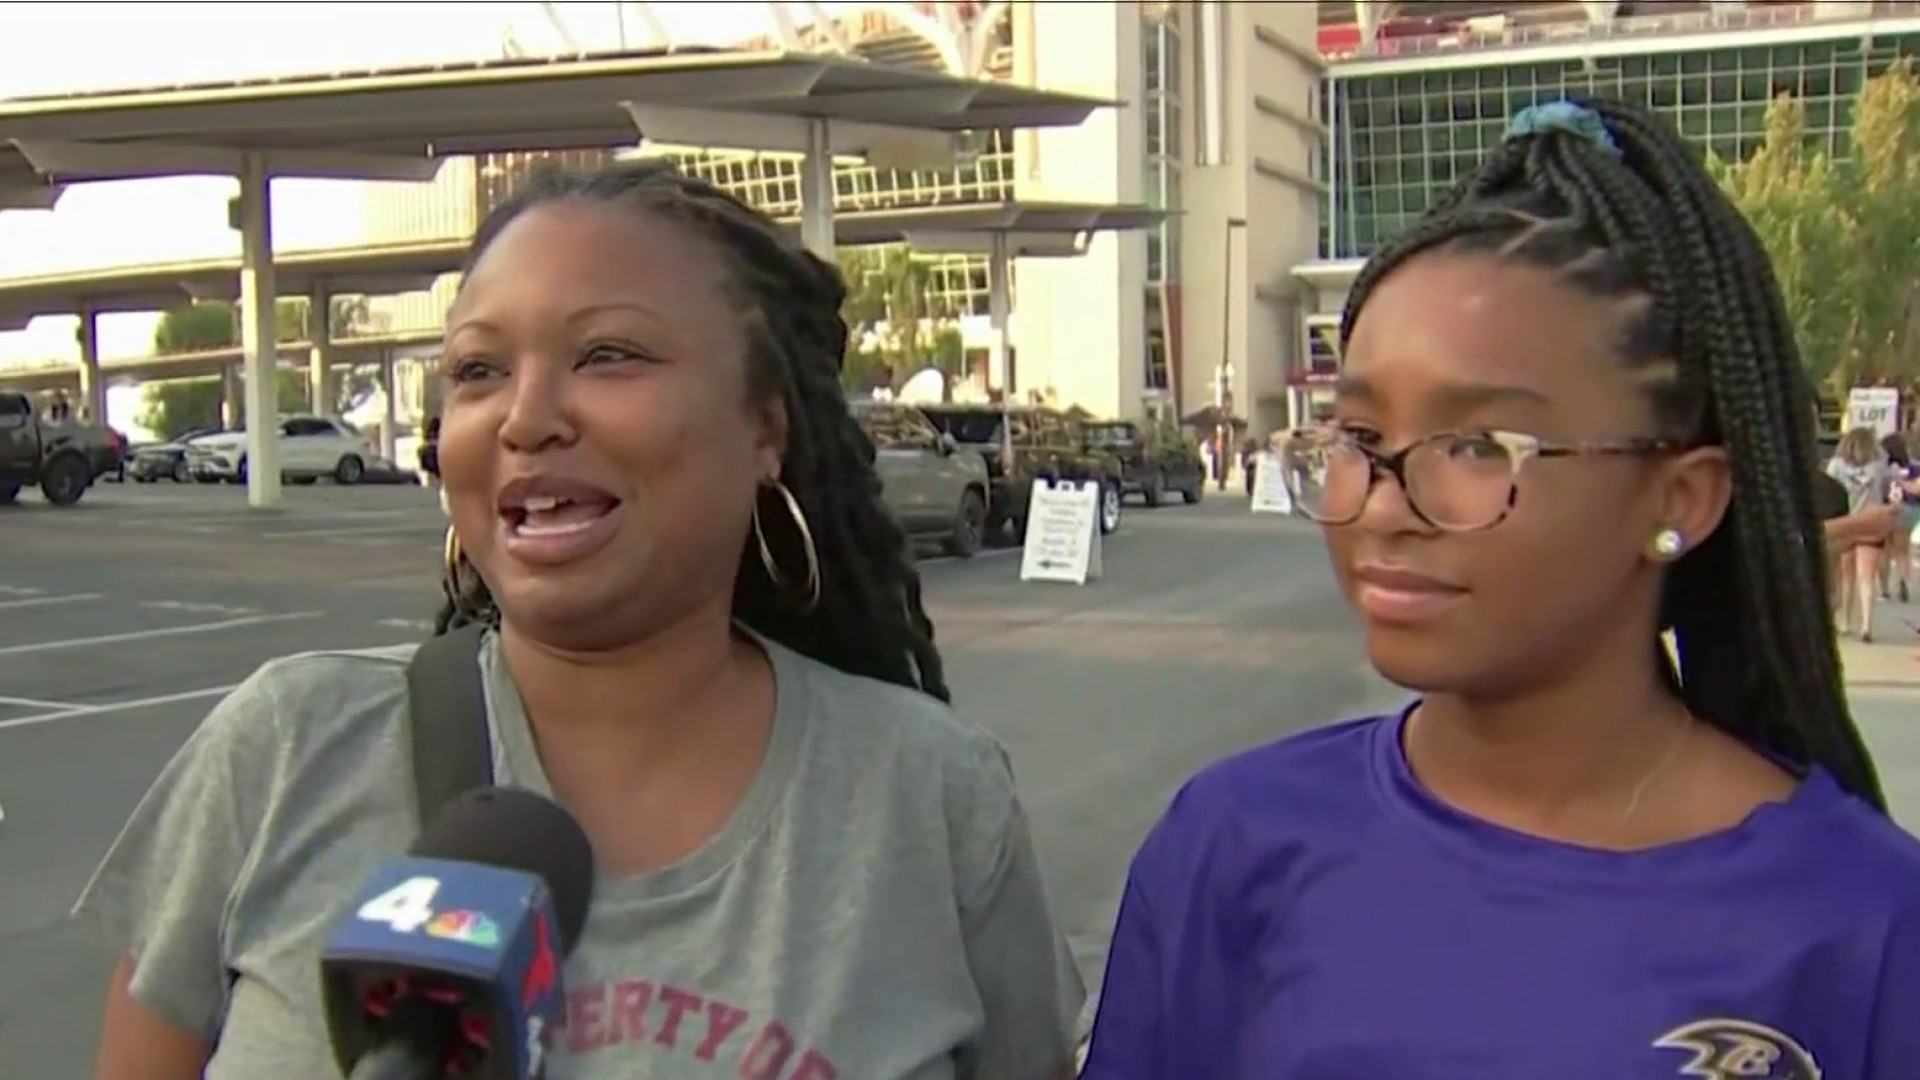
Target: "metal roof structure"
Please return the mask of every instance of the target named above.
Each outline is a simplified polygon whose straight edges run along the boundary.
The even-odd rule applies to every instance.
[[[0,331],[21,329],[35,317],[74,314],[86,309],[102,312],[164,311],[202,300],[236,300],[239,295],[240,259],[236,256],[117,268],[71,272],[0,281]],[[347,249],[295,251],[278,254],[275,263],[281,289],[288,295],[309,295],[323,286],[339,294],[387,295],[429,289],[436,277],[458,269],[468,247],[465,241],[445,240]]]
[[[920,70],[887,67],[844,56],[679,50],[625,52],[550,59],[516,59],[1,101],[0,207],[44,206],[61,183],[192,173],[236,174],[243,153],[265,154],[273,175],[401,180],[429,178],[440,157],[466,154],[634,144],[638,139],[723,146],[734,124],[759,149],[786,149],[776,129],[800,121],[827,121],[835,154],[926,154],[928,133],[937,139],[975,129],[1073,126],[1112,101]]]
[[[1048,254],[1093,232],[1144,228],[1159,222],[1166,213],[1143,206],[1016,201],[1012,202],[841,213],[835,218],[836,240],[848,246],[900,243],[1000,233],[1011,238],[1013,256]],[[240,261],[238,256],[0,280],[0,331],[21,329],[34,317],[75,314],[88,308],[97,312],[158,311],[208,299],[233,300],[239,296]],[[428,289],[436,277],[459,270],[469,246],[463,238],[390,245],[284,252],[276,257],[276,278],[283,295],[309,295],[322,286],[336,294],[386,295]],[[939,250],[954,250],[948,241]]]
[[[1011,202],[841,213],[835,220],[836,240],[848,246],[905,243],[931,251],[989,251],[995,235],[1005,237],[1007,253],[1014,258],[1077,255],[1093,233],[1144,228],[1162,221],[1167,212],[1137,205],[1015,200]],[[21,328],[32,317],[75,313],[89,307],[98,312],[160,311],[203,299],[237,299],[239,292],[240,259],[236,256],[118,269],[84,271],[0,281],[0,330]],[[322,284],[338,294],[384,294],[428,288],[436,277],[459,270],[469,249],[464,238],[406,244],[283,253],[276,260],[276,275],[287,295],[307,294]],[[129,358],[102,361],[103,376],[114,377],[197,374],[237,360],[236,350],[201,355]],[[438,330],[338,340],[334,345],[345,350],[387,347],[437,340]],[[72,378],[73,365],[0,368],[0,383],[13,384]],[[306,349],[305,345],[285,345],[282,352]]]
[[[169,379],[212,376],[242,364],[244,349],[235,347],[154,357],[128,357],[103,359],[99,368],[105,382],[136,381],[161,377]],[[331,345],[343,363],[370,353],[426,347],[441,341],[440,330],[418,330],[338,339]],[[0,385],[8,389],[32,392],[72,386],[79,373],[77,363],[42,363],[23,367],[0,367]],[[278,343],[277,365],[290,368],[306,368],[311,352],[311,344],[304,341]]]

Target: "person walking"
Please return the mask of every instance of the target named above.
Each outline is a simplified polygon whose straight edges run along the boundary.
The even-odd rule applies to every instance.
[[[1858,427],[1844,433],[1826,471],[1847,490],[1850,513],[1859,513],[1868,508],[1890,504],[1895,482],[1873,428]],[[1880,585],[1881,568],[1888,537],[1857,544],[1841,558],[1839,580],[1836,586],[1836,620],[1844,630],[1858,606],[1858,636],[1862,642],[1871,642],[1875,601]]]

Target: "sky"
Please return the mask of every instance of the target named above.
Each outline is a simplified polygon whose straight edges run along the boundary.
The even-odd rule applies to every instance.
[[[508,32],[532,55],[571,51],[541,9],[552,7],[581,49],[611,49],[621,45],[622,6],[629,45],[648,45],[646,25],[627,6],[609,2],[518,3],[414,2],[78,2],[0,2],[0,98],[126,87],[146,87],[498,57]],[[75,185],[54,211],[0,211],[0,279],[141,263],[238,255],[238,236],[226,227],[227,201],[236,189],[230,178],[186,177]],[[363,184],[343,181],[283,180],[274,185],[274,232],[280,249],[350,246],[365,241],[362,220]],[[767,4],[754,2],[654,2],[651,8],[680,43],[726,44],[774,30]],[[0,365],[77,357],[72,317],[39,319],[25,331],[0,335]],[[102,356],[133,356],[148,353],[156,315],[103,315],[99,324]],[[108,410],[116,422],[135,405],[118,394]],[[863,3],[821,3],[833,15],[873,5]],[[804,4],[789,4],[795,22],[810,22]]]

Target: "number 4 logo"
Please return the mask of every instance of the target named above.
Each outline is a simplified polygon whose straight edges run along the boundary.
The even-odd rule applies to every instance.
[[[442,884],[437,878],[418,876],[409,879],[363,904],[357,912],[358,919],[387,926],[398,933],[406,934],[414,932],[429,922],[434,914],[431,904]]]

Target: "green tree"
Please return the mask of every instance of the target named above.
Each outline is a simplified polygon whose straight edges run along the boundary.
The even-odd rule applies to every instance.
[[[843,371],[843,382],[850,387],[869,383],[878,371],[889,369],[902,376],[934,363],[951,372],[957,372],[964,356],[952,357],[956,366],[947,369],[940,335],[955,316],[952,306],[933,294],[933,277],[929,261],[903,244],[840,249],[836,258],[849,289],[842,313],[853,332],[853,343]]]
[[[1856,265],[1849,290],[1855,315],[1847,343],[1850,383],[1856,385],[1884,378],[1899,380],[1912,378],[1911,336],[1916,285],[1920,285],[1920,88],[1911,59],[1902,59],[1885,73],[1865,83],[1856,101],[1850,137],[1851,156],[1839,169],[1841,205],[1849,210],[1846,230]]]
[[[1916,375],[1914,322],[1920,270],[1920,85],[1910,61],[1903,60],[1866,83],[1857,96],[1843,154],[1831,161],[1805,126],[1805,110],[1795,98],[1781,97],[1769,108],[1763,142],[1745,162],[1709,161],[1721,183],[1752,224],[1772,258],[1809,372],[1836,394],[1883,377],[1908,382]]]
[[[221,424],[221,381],[217,378],[191,378],[151,382],[145,385],[138,424],[168,439],[188,431]],[[161,356],[234,349],[240,342],[237,306],[223,301],[202,301],[164,313],[154,331],[154,352]],[[370,320],[365,297],[334,297],[330,312],[330,337],[338,341],[362,334]],[[301,297],[281,297],[276,304],[275,337],[282,344],[306,340],[309,300]],[[282,413],[306,411],[309,402],[305,370],[277,369],[276,376],[278,406]],[[347,371],[338,392],[344,400],[354,400],[371,389],[377,377],[369,372]],[[343,401],[324,403],[325,411],[337,410]],[[234,401],[236,417],[243,412],[244,399]]]

